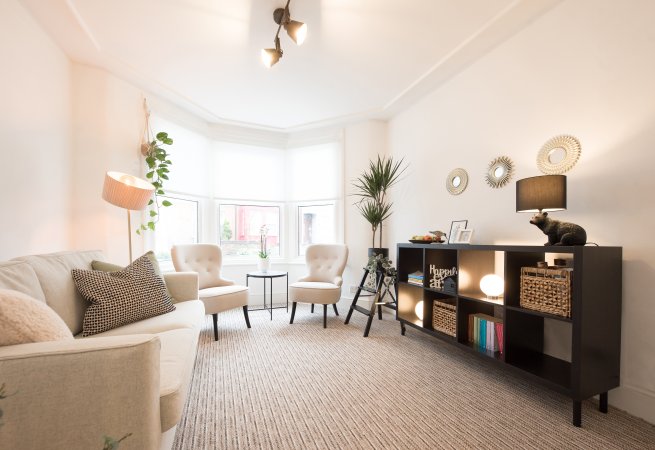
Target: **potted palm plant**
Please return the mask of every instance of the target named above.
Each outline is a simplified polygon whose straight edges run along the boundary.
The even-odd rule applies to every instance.
[[[382,246],[383,223],[392,213],[393,203],[388,200],[387,191],[396,184],[407,167],[402,158],[398,161],[394,161],[393,157],[382,157],[378,155],[376,161],[369,161],[369,166],[352,184],[354,191],[353,195],[360,198],[354,203],[356,207],[371,226],[372,232],[372,246],[369,250],[369,256],[374,256],[380,254],[387,258],[389,249]],[[376,247],[376,233],[378,237],[378,247]]]

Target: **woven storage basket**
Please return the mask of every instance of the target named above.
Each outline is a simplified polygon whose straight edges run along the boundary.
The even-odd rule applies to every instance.
[[[524,308],[571,318],[571,289],[572,271],[564,269],[555,269],[528,267],[522,267],[521,273],[520,306]]]
[[[441,302],[435,300],[433,303],[433,328],[438,331],[442,332],[451,336],[456,336],[456,307],[450,304]]]

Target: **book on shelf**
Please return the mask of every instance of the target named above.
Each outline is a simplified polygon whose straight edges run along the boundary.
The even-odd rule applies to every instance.
[[[423,286],[424,276],[423,272],[417,271],[410,274],[408,274],[408,283],[416,285]]]
[[[468,334],[469,342],[471,342],[479,349],[483,351],[499,352],[503,351],[503,320],[480,312],[475,314],[470,314],[468,318],[468,326],[469,324]]]

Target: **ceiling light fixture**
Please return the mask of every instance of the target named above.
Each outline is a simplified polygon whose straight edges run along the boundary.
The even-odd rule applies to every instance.
[[[262,49],[261,54],[262,61],[264,65],[270,68],[279,61],[283,54],[280,44],[279,34],[282,27],[284,27],[288,35],[297,45],[301,45],[305,40],[307,33],[307,25],[299,21],[291,20],[289,9],[290,0],[287,0],[285,7],[274,9],[273,18],[278,27],[274,40],[275,44],[275,48]]]

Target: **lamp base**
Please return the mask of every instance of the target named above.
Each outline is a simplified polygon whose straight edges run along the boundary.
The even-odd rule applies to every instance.
[[[586,231],[580,226],[572,223],[564,222],[549,218],[547,212],[541,212],[536,214],[531,218],[530,223],[541,229],[544,234],[548,236],[548,242],[543,245],[565,246],[585,245],[587,241]]]
[[[278,8],[274,10],[273,17],[276,24],[280,25],[284,25],[284,24],[289,22],[289,14],[287,9],[283,8]]]

